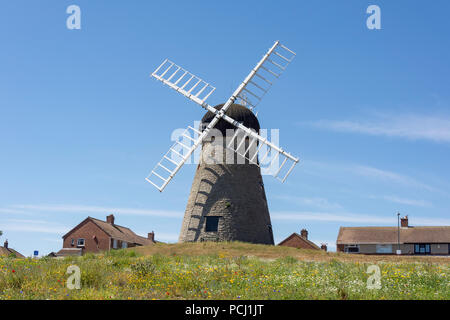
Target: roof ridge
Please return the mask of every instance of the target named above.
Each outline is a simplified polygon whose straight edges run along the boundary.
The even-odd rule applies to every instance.
[[[100,219],[89,216],[74,228],[68,232],[65,236],[71,232],[76,228],[82,223],[89,220],[96,225],[96,226],[110,237],[116,239],[123,241],[144,245],[153,241],[144,236],[139,235],[134,232],[131,228],[115,224],[112,224],[104,220],[100,220]]]
[[[450,240],[450,226],[411,226],[407,228],[398,228],[397,226],[383,227],[370,227],[351,227],[343,228],[338,235],[337,242],[338,244],[363,243],[398,243],[398,230],[399,232],[401,243],[422,243],[426,242],[431,243],[448,243]]]
[[[398,227],[399,226],[353,226],[349,227],[341,227],[339,228],[346,229],[355,229],[370,228],[374,229],[383,228],[392,228],[397,229]],[[413,228],[450,228],[450,226],[444,225],[440,226],[415,226],[401,227],[400,225],[400,228],[404,229]]]
[[[110,232],[104,228],[103,227],[102,225],[97,222],[108,223],[106,222],[95,218],[91,218],[94,223],[103,231],[110,236],[112,236]],[[119,230],[122,234],[124,232],[122,232]]]
[[[320,247],[316,244],[310,240],[308,239],[303,238],[306,242],[307,240],[307,242],[315,247],[320,249]]]
[[[130,228],[123,226],[115,224],[110,224],[107,222],[103,220],[97,219],[99,218],[87,217],[97,221],[107,224],[112,225],[110,226],[116,227],[119,231],[123,233],[120,229],[118,229],[118,227],[130,230],[131,232],[132,230]]]
[[[342,228],[397,228],[397,226],[351,226],[349,227],[339,227]]]
[[[315,248],[320,249],[320,247],[316,244],[310,240],[303,237],[299,234],[296,232],[294,232],[286,238],[277,245],[280,245],[284,243],[292,237],[295,236],[299,237],[301,239],[311,245]]]

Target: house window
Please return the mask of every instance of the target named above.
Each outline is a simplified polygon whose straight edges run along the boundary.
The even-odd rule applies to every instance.
[[[392,245],[393,244],[377,244],[376,247],[376,253],[385,254],[389,254],[393,252]]]
[[[344,248],[344,252],[349,253],[358,253],[360,252],[359,248],[360,249],[358,244],[354,244],[350,245],[345,245]]]
[[[123,241],[122,244],[122,248],[127,248],[128,246],[127,242]]]
[[[80,237],[77,241],[77,246],[80,247],[84,247],[85,245],[85,239],[81,238]]]
[[[75,241],[72,237],[71,241],[71,245],[74,246],[75,245]]]
[[[431,248],[430,244],[415,244],[414,249],[415,247],[414,253],[417,254],[430,254],[431,252]]]
[[[113,239],[113,248],[116,249],[117,249],[118,245],[118,240],[117,239]]]
[[[206,217],[206,222],[205,231],[208,232],[217,232],[218,230],[219,218],[221,217],[215,216],[210,216]]]

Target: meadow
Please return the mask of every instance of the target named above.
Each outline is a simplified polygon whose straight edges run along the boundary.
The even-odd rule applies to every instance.
[[[450,258],[375,256],[356,256],[347,254],[238,243],[191,243],[187,244],[158,244],[154,246],[112,251],[100,254],[87,254],[80,257],[25,259],[10,257],[0,257],[0,299],[97,299],[101,300],[122,299],[302,299],[450,299]],[[81,289],[69,289],[66,284],[69,277],[66,270],[74,264],[80,268]],[[367,273],[370,265],[378,266],[380,273],[379,289],[368,287],[368,279],[372,274]]]

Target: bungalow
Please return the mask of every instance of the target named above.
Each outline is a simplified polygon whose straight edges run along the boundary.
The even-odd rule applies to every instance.
[[[108,250],[122,248],[151,245],[155,243],[154,232],[149,233],[147,238],[135,234],[131,229],[115,224],[115,219],[113,214],[106,217],[106,221],[88,217],[75,227],[63,236],[63,248],[55,254],[56,256],[81,255],[87,252],[95,253]]]
[[[308,232],[306,229],[302,229],[299,236],[299,234],[295,232],[285,239],[278,244],[280,246],[287,246],[296,248],[307,249],[319,250],[321,249],[326,251],[327,249],[326,245],[322,243],[321,247],[319,247],[314,243],[312,241],[308,240]]]
[[[11,248],[9,248],[8,241],[9,240],[5,240],[3,248],[1,245],[0,248],[0,256],[14,256],[17,258],[25,258],[25,256],[24,256],[15,250]]]
[[[408,216],[401,218],[401,227],[341,227],[337,239],[337,252],[371,254],[396,254],[399,249],[399,254],[416,255],[450,255],[450,226],[409,226]]]

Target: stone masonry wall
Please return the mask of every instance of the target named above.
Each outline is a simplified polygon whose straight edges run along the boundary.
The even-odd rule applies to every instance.
[[[220,162],[204,161],[211,153],[210,143],[204,143],[202,150],[202,159],[199,164],[193,181],[185,213],[179,238],[179,242],[201,241],[239,241],[266,244],[274,244],[272,228],[262,177],[258,166],[251,164],[228,164]],[[206,216],[219,216],[218,232],[205,232]]]

